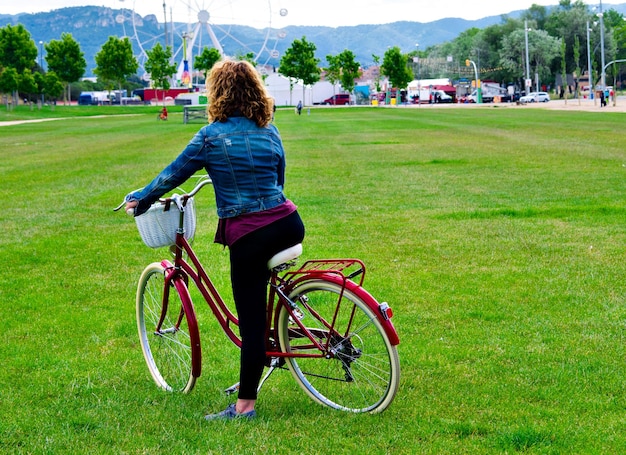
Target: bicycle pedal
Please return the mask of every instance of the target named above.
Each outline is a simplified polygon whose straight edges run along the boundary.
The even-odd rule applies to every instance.
[[[229,396],[237,392],[238,392],[240,384],[238,381],[237,383],[225,389],[224,392],[227,396]]]

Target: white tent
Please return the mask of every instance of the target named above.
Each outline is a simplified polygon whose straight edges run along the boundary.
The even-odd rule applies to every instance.
[[[291,106],[295,105],[301,100],[305,106],[309,106],[315,103],[319,103],[330,97],[339,90],[333,90],[333,85],[326,81],[321,81],[311,86],[303,87],[302,81],[298,80],[294,84],[290,92],[290,86],[289,79],[277,73],[270,73],[265,80],[266,87],[270,95],[274,99],[277,106]]]

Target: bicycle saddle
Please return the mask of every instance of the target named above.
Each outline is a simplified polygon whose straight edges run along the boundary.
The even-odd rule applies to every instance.
[[[268,269],[273,270],[274,268],[282,265],[297,258],[302,254],[303,248],[301,243],[299,243],[278,253],[271,258],[268,262]]]

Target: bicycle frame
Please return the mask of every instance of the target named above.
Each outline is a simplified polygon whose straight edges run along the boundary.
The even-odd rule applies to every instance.
[[[187,284],[189,277],[194,282],[227,336],[236,346],[241,347],[241,341],[231,325],[238,326],[238,319],[230,309],[228,308],[210,279],[188,241],[184,237],[182,232],[177,232],[175,246],[175,254],[174,265],[168,259],[161,262],[166,271],[165,282],[165,286],[169,286],[175,279],[182,278]],[[183,258],[183,253],[187,254],[189,262]]]
[[[268,340],[267,353],[268,358],[295,357],[330,357],[330,336],[324,344],[320,344],[313,332],[302,324],[294,313],[295,304],[289,300],[287,293],[292,287],[305,280],[315,278],[334,282],[342,286],[342,291],[339,295],[335,315],[338,314],[343,298],[343,290],[348,289],[357,294],[375,310],[393,345],[400,343],[397,334],[390,320],[384,317],[383,308],[361,287],[365,274],[365,266],[360,260],[351,259],[309,261],[297,270],[284,273],[284,277],[272,270],[270,281],[270,289],[267,307],[267,316],[266,339]],[[187,284],[190,278],[195,284],[228,338],[237,346],[241,348],[241,340],[234,329],[238,324],[238,319],[227,306],[206,272],[190,244],[180,228],[176,238],[174,263],[163,259],[162,264],[166,271],[165,287],[175,286],[176,280],[181,279]],[[285,306],[290,315],[298,325],[302,335],[311,341],[311,346],[316,348],[320,353],[286,353],[279,350],[273,327],[277,327],[277,319],[281,305]],[[335,318],[325,323],[327,331],[334,332]],[[343,270],[355,265],[358,269],[346,277]],[[358,283],[352,282],[351,278],[361,275]],[[345,337],[348,333],[336,333],[337,336]],[[183,253],[187,254],[188,260],[183,257]],[[314,309],[307,308],[314,313]]]
[[[331,358],[334,354],[330,351],[331,336],[348,337],[351,325],[350,321],[344,333],[337,333],[335,327],[335,320],[340,310],[346,289],[355,294],[371,308],[388,336],[392,345],[399,345],[399,338],[391,320],[391,310],[386,303],[379,304],[362,286],[365,275],[365,265],[358,259],[307,260],[298,270],[288,271],[281,276],[277,270],[272,270],[269,283],[270,287],[267,306],[266,339],[266,353],[268,358],[301,357],[318,358],[322,357]],[[167,259],[160,262],[165,269],[164,300],[175,287],[183,302],[180,319],[182,320],[182,311],[195,313],[191,299],[187,291],[189,280],[193,281],[226,335],[237,347],[241,348],[241,340],[235,329],[239,322],[237,317],[227,306],[209,277],[189,242],[184,235],[184,211],[181,210],[174,247],[174,263]],[[300,283],[312,279],[317,279],[334,283],[340,286],[335,313],[331,322],[319,317],[330,336],[316,337],[314,332],[321,329],[309,329],[302,324],[294,311],[298,306],[287,297],[291,290]],[[291,317],[298,327],[298,335],[311,341],[310,347],[317,349],[316,353],[281,352],[275,332],[281,307],[285,307]],[[201,355],[194,355],[193,375],[199,377],[201,370]],[[200,353],[200,340],[192,340],[193,349]],[[316,311],[304,302],[298,302],[309,311],[317,316]],[[181,208],[191,195],[183,195]],[[164,301],[162,318],[168,308]],[[318,338],[327,340],[322,345]],[[358,282],[352,281],[359,276]]]
[[[166,271],[165,282],[165,287],[175,286],[176,280],[181,279],[187,284],[190,278],[195,284],[228,338],[237,346],[241,348],[241,340],[235,332],[234,327],[238,326],[238,319],[227,306],[206,272],[190,244],[181,232],[177,232],[174,264],[167,260],[163,260],[162,264]],[[267,316],[266,339],[276,341],[271,325],[276,326],[278,314],[281,305],[285,306],[304,334],[320,352],[319,354],[309,354],[287,353],[281,352],[275,344],[267,346],[267,357],[322,357],[328,355],[328,342],[325,346],[319,343],[309,329],[300,323],[293,313],[293,304],[285,293],[286,284],[290,281],[285,277],[293,277],[301,275],[300,279],[293,282],[293,284],[312,277],[326,279],[330,279],[333,273],[340,273],[340,270],[316,270],[302,268],[296,271],[288,272],[282,278],[273,270],[270,279],[270,290],[267,307]],[[342,264],[344,267],[358,263],[361,267],[359,273],[364,276],[364,266],[360,260],[337,260],[335,261],[324,261],[324,263]],[[337,312],[338,314],[343,295],[343,291],[338,297]],[[332,333],[335,320],[326,326]],[[319,263],[322,261],[311,261],[305,264]],[[349,281],[344,277],[344,288]],[[183,253],[187,254],[189,261],[185,260]]]

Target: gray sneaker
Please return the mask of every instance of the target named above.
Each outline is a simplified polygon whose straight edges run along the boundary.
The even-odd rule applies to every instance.
[[[230,404],[225,410],[215,414],[209,414],[204,416],[205,420],[224,420],[241,419],[245,419],[249,420],[256,417],[256,411],[254,410],[244,413],[237,413],[235,408],[235,404]]]

